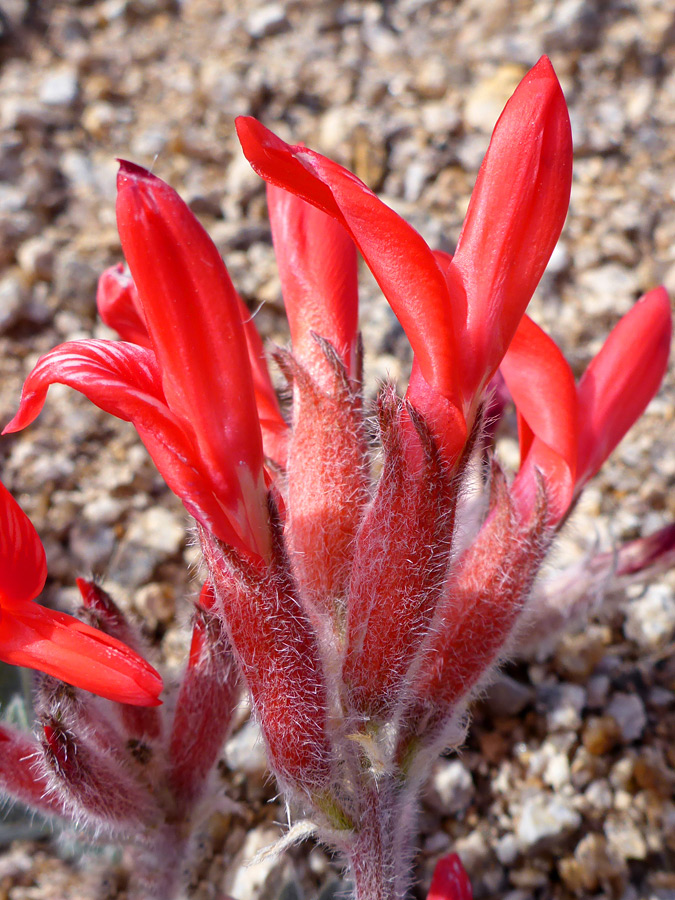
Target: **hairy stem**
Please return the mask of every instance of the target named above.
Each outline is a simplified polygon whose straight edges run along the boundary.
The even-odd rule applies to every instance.
[[[183,885],[188,864],[187,853],[187,830],[183,821],[176,824],[165,823],[151,841],[137,844],[130,848],[133,877],[128,893],[131,900],[174,900]]]
[[[379,780],[369,788],[359,819],[359,828],[349,852],[350,873],[355,889],[355,900],[404,900],[410,884],[417,797],[413,798],[406,792],[402,793],[392,777]]]

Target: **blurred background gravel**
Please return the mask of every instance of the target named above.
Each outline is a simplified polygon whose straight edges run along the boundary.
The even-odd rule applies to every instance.
[[[348,166],[421,231],[432,246],[452,251],[491,129],[515,84],[543,52],[552,58],[570,107],[575,141],[574,181],[569,219],[531,309],[581,373],[612,325],[643,291],[663,282],[675,296],[675,8],[662,0],[391,0],[383,2],[184,0],[99,0],[92,2],[0,0],[0,421],[13,415],[22,381],[40,354],[66,339],[111,336],[95,317],[95,286],[101,269],[121,259],[114,218],[115,157],[125,157],[152,168],[182,193],[213,236],[265,337],[284,343],[286,334],[265,208],[264,187],[245,162],[234,137],[233,116],[252,113],[293,142],[303,141]],[[420,881],[427,886],[435,859],[454,845],[460,852],[480,898],[654,900],[675,899],[675,580],[672,574],[604,601],[590,626],[562,638],[545,660],[513,665],[478,709],[462,756],[441,760],[434,771],[421,822]],[[196,558],[181,505],[167,491],[129,426],[103,415],[74,393],[54,388],[44,413],[29,432],[0,441],[0,474],[34,521],[47,549],[50,571],[46,601],[67,607],[75,602],[74,577],[95,573],[146,626],[168,666],[181,664]],[[223,889],[241,900],[300,900],[331,892],[340,869],[322,849],[308,844],[275,861],[247,868],[242,863],[280,834],[284,811],[275,803],[254,728],[241,715],[242,726],[228,744],[222,767],[222,792],[244,806],[216,817],[204,839],[203,864],[189,896],[207,900]],[[558,563],[654,530],[675,517],[675,379],[671,373],[659,395],[587,493],[558,554]],[[124,897],[124,858],[107,849],[84,853],[75,835],[26,840],[26,820],[16,816],[1,832],[0,899]],[[386,374],[404,381],[411,363],[405,337],[365,272],[362,311],[369,395]],[[507,434],[500,443],[504,459],[517,461],[516,443]]]

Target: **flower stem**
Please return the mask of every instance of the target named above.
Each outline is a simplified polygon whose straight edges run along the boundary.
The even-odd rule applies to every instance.
[[[371,787],[364,801],[359,821],[359,830],[355,837],[349,853],[350,871],[355,890],[354,894],[355,900],[405,900],[411,879],[411,865],[415,833],[416,801],[409,793],[401,791],[392,778],[378,780],[377,785]]]

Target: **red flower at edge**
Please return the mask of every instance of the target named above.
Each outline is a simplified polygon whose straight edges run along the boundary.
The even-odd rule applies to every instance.
[[[4,486],[0,482],[0,661],[39,670],[76,686],[117,702],[145,706],[159,706],[158,696],[163,688],[161,677],[149,664],[123,643],[67,614],[40,606],[33,601],[43,588],[47,573],[44,549],[31,522]]]
[[[501,365],[501,370],[518,410],[521,467],[512,489],[522,512],[527,515],[534,507],[537,490],[537,471],[546,482],[550,521],[553,525],[561,520],[583,488],[645,409],[657,390],[667,369],[672,329],[670,302],[666,291],[661,286],[645,294],[617,324],[576,386],[569,365],[552,339],[528,317],[524,317]]]

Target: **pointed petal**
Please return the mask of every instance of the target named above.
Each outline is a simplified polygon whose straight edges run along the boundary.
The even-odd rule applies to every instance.
[[[152,348],[152,343],[144,319],[139,297],[133,281],[129,275],[125,273],[123,265],[119,264],[106,269],[99,278],[97,293],[97,307],[101,318],[106,325],[116,331],[123,340],[143,347]]]
[[[238,299],[219,252],[191,211],[173,189],[144,169],[122,161],[118,179],[117,219],[123,249],[139,294],[162,377],[164,392],[169,408],[193,434],[201,462],[220,498],[237,519],[243,540],[264,556],[268,552],[269,544],[261,433],[256,410],[252,376]]]
[[[644,295],[613,329],[602,348],[583,375],[578,388],[581,431],[579,445],[579,476],[580,486],[595,474],[614,448],[643,411],[657,391],[667,368],[672,329],[670,302],[666,291],[661,286]]]
[[[465,390],[474,391],[491,376],[505,352],[545,268],[562,229],[569,203],[572,166],[571,130],[566,104],[559,84],[549,60],[543,56],[524,78],[507,104],[494,130],[489,148],[480,170],[452,264],[459,272],[467,294],[466,334],[462,343],[462,376]]]
[[[456,393],[457,375],[456,344],[451,300],[446,283],[432,252],[422,237],[397,214],[382,202],[352,173],[323,156],[304,147],[288,145],[252,117],[239,117],[236,121],[238,135],[245,154],[255,171],[270,183],[288,190],[332,216],[344,226],[356,244],[407,334],[426,380],[441,393],[452,399]]]
[[[162,678],[148,663],[122,643],[66,614],[31,603],[19,608],[0,610],[0,659],[7,663],[39,670],[76,686],[117,702],[145,706],[155,706],[160,704],[158,697],[163,687]]]
[[[270,184],[267,188],[267,199],[274,246],[295,357],[315,378],[325,367],[325,356],[312,336],[312,331],[328,340],[337,351],[351,377],[356,375],[356,351],[358,320],[358,290],[356,249],[354,243],[338,221],[290,192]]]
[[[49,386],[53,383],[65,384],[81,392],[102,410],[133,423],[158,469],[171,489],[180,497],[189,513],[228,543],[245,549],[232,524],[228,512],[214,495],[215,486],[211,484],[182,425],[168,408],[164,399],[159,371],[153,352],[122,341],[72,341],[61,345],[42,357],[24,384],[19,411],[3,431],[9,433],[23,429],[37,417],[43,407]]]
[[[519,508],[526,516],[535,507],[537,490],[537,471],[543,476],[546,484],[549,513],[553,521],[559,521],[568,508],[573,496],[576,468],[578,424],[576,386],[569,365],[552,339],[528,317],[524,316],[501,364],[501,371],[523,423],[519,430],[524,443],[521,447],[521,469],[513,486],[514,494],[519,502]]]
[[[439,860],[435,867],[430,890],[427,896],[427,900],[473,900],[472,888],[467,874],[457,854],[449,854]]]
[[[44,548],[31,521],[21,509],[4,485],[0,481],[0,607],[19,605],[32,600],[41,592],[46,579],[47,569]]]

